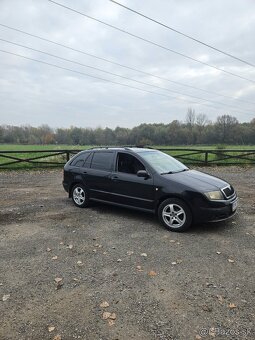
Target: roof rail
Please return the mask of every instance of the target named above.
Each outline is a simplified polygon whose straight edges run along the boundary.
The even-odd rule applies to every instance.
[[[127,148],[141,148],[154,149],[154,148],[149,146],[143,145],[130,145],[126,146],[123,147]]]
[[[120,148],[128,149],[131,148],[141,148],[154,149],[154,148],[149,146],[143,145],[120,145],[116,146],[97,146],[89,148],[88,150],[99,149],[103,149]]]
[[[87,150],[98,149],[106,149],[115,148],[119,148],[123,146],[95,146],[90,148]]]
[[[144,145],[113,145],[109,146],[94,146],[86,150],[103,149],[116,149],[120,148],[120,149],[122,148],[127,150],[133,148],[139,148],[144,149],[142,148],[150,149],[154,149],[153,147]]]

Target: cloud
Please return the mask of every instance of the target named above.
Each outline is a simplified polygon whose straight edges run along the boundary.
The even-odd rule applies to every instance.
[[[71,125],[91,127],[120,126],[131,127],[144,122],[160,122],[167,123],[175,119],[184,120],[188,107],[193,107],[197,113],[204,112],[213,120],[219,115],[226,113],[236,116],[239,121],[250,121],[255,115],[255,105],[216,95],[216,93],[254,103],[255,85],[244,80],[234,77],[139,40],[46,1],[1,0],[0,5],[0,23],[11,26],[91,54],[156,75],[213,92],[210,94],[162,80],[67,49],[0,26],[0,38],[7,39],[37,49],[146,83],[183,93],[179,95],[168,91],[140,84],[82,66],[48,56],[0,41],[0,49],[8,51],[91,75],[145,90],[159,93],[170,97],[160,96],[115,84],[84,75],[56,68],[0,52],[0,65],[1,69],[0,88],[1,107],[0,111],[1,123],[14,125],[29,124],[36,126],[46,124],[55,127],[67,127]],[[255,30],[255,2],[251,0],[244,0],[187,1],[170,0],[138,2],[133,0],[123,2],[122,3],[194,37],[251,62],[255,60],[254,42]],[[250,79],[254,79],[254,68],[232,59],[153,23],[105,0],[76,1],[59,0],[61,3],[135,34],[190,56]],[[191,95],[233,106],[232,108],[190,98],[185,95]]]

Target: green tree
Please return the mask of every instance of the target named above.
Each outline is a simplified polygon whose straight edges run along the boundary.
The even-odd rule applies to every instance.
[[[236,129],[238,125],[238,121],[235,117],[228,115],[217,116],[216,126],[217,132],[218,130],[219,141],[222,143],[233,143],[235,139],[235,133],[237,129]]]

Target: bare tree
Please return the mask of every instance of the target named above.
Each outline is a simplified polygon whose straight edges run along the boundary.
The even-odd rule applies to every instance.
[[[196,125],[202,127],[203,127],[208,123],[208,119],[206,114],[203,114],[201,113],[197,115],[196,120]]]
[[[186,116],[186,122],[189,132],[189,139],[188,137],[189,144],[194,144],[195,140],[194,130],[195,122],[196,117],[195,110],[191,108],[188,108]]]
[[[208,119],[206,114],[203,114],[201,113],[197,115],[196,120],[196,128],[198,135],[198,143],[201,143],[201,139],[202,133],[205,127],[208,123]]]
[[[195,123],[196,116],[195,111],[194,109],[190,108],[188,108],[186,116],[186,122],[188,126],[188,127],[192,129]]]

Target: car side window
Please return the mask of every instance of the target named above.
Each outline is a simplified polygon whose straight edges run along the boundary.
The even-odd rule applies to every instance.
[[[113,161],[114,157],[114,152],[110,152],[110,151],[103,152],[99,151],[100,152],[94,152],[94,154],[91,165],[91,168],[96,169],[109,171],[112,170]]]
[[[136,173],[140,170],[145,170],[145,168],[143,164],[135,157],[129,154],[123,153],[119,152],[121,153],[118,153],[117,162],[117,171],[120,172],[131,174],[138,174]]]
[[[85,154],[82,154],[78,156],[72,161],[71,165],[77,167],[81,167],[83,165],[85,157]]]
[[[85,161],[83,167],[88,168],[90,168],[90,166],[92,158],[93,153],[91,152],[92,153],[88,153],[86,159],[85,157]]]
[[[74,159],[71,163],[71,165],[77,167],[81,167],[86,166],[86,162],[87,164],[90,158],[90,162],[91,160],[92,153],[91,153],[85,152],[87,153],[83,153],[74,158]],[[85,160],[85,165],[84,163]]]

